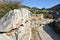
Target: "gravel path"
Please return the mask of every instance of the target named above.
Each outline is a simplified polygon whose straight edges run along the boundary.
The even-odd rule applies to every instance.
[[[39,29],[39,33],[41,37],[42,40],[60,40],[60,36],[57,35],[52,29],[53,28],[51,28],[47,25],[43,26],[42,25]]]

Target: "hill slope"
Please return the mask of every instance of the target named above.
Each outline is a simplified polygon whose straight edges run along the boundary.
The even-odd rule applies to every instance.
[[[55,6],[49,9],[53,10],[60,11],[60,4],[59,4]]]

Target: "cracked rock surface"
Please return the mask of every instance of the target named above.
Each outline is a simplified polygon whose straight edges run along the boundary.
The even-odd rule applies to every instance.
[[[31,15],[31,12],[26,8],[22,8],[20,9],[16,9],[12,10],[5,15],[0,19],[0,40],[41,40],[41,38],[40,38],[38,30],[41,25],[44,25],[50,23],[48,22],[53,22],[51,20],[47,20],[43,19],[43,14],[42,17],[40,13],[40,15],[34,15],[36,14]]]
[[[1,18],[0,23],[0,40],[30,40],[30,36],[31,34],[30,29],[31,31],[30,26],[30,22],[29,17],[31,12],[29,11],[27,10],[29,9],[22,8],[20,9],[16,9],[12,10]]]

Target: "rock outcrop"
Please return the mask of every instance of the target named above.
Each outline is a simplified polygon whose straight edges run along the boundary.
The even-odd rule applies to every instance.
[[[43,14],[38,14],[40,15],[36,14],[33,14],[33,16],[29,10],[25,8],[20,8],[22,9],[16,9],[12,10],[1,18],[0,23],[0,40],[40,40],[41,39],[39,34],[38,29],[41,25],[44,25],[50,22],[53,22],[49,19],[50,20],[47,20],[43,18]]]
[[[12,10],[1,18],[0,23],[0,40],[30,40],[30,38],[31,32],[29,31],[31,31],[30,26],[31,23],[30,22],[29,17],[31,12],[29,11],[27,10],[29,9],[22,8],[20,9],[16,9]]]

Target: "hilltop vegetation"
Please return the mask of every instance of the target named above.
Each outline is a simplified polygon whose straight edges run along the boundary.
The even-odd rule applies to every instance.
[[[20,6],[21,5],[17,2],[12,3],[14,2],[3,2],[1,3],[0,4],[0,18],[5,14],[11,10],[16,9],[18,9]]]
[[[59,4],[57,5],[56,5],[49,9],[51,10],[60,11],[60,4]]]
[[[22,3],[17,1],[18,2],[11,2],[13,1],[8,2],[3,0],[3,2],[0,2],[0,18],[4,15],[11,10],[16,9],[23,8],[27,8],[34,14],[46,14],[48,10],[47,10],[44,8],[40,9],[35,7],[30,8],[30,7],[23,5],[19,5]],[[58,10],[59,12],[60,8],[60,4],[57,5],[49,9],[50,10]],[[44,10],[46,11],[43,11]]]

